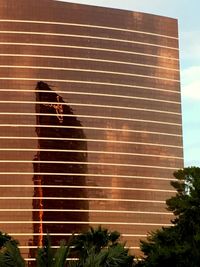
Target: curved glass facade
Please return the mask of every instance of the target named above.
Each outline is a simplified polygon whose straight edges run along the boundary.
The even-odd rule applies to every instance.
[[[38,1],[14,0],[0,0],[0,161],[0,229],[12,235],[20,241],[21,248],[26,257],[33,257],[35,248],[42,244],[44,235],[48,232],[52,234],[53,245],[57,245],[61,237],[87,229],[89,225],[96,226],[100,225],[121,232],[129,247],[138,253],[138,241],[146,236],[147,232],[169,224],[173,214],[166,211],[165,200],[174,193],[170,185],[174,170],[183,167],[182,129],[179,72],[177,21],[173,19],[147,14],[45,0]]]

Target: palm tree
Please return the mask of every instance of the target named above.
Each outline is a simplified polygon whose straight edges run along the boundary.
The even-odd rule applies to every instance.
[[[3,243],[0,249],[0,266],[3,267],[25,267],[25,262],[21,255],[16,241],[12,239],[11,239]]]
[[[89,231],[83,234],[81,234],[72,240],[73,249],[72,250],[78,258],[78,260],[70,263],[69,266],[72,267],[131,267],[133,262],[133,257],[128,254],[128,249],[126,249],[124,244],[120,244],[119,241],[120,234],[115,231],[110,233],[107,229],[103,229],[100,227],[94,229],[91,227]]]
[[[38,248],[36,259],[37,265],[37,267],[64,267],[69,253],[70,247],[69,245],[66,245],[66,241],[62,240],[60,243],[60,247],[56,250],[55,255],[51,246],[51,244],[50,237],[48,236],[45,238],[44,245],[42,248]]]
[[[98,253],[93,252],[95,251],[91,251],[89,255],[86,259],[84,265],[79,265],[79,263],[78,262],[78,266],[91,267],[131,267],[133,263],[133,257],[129,256],[128,254],[128,250],[124,248],[125,247],[121,244],[115,244],[115,245],[105,248],[104,248]]]
[[[133,263],[133,257],[128,254],[128,249],[125,248],[125,244],[120,244],[119,241],[120,234],[116,231],[110,232],[106,229],[102,229],[100,226],[96,229],[91,228],[88,232],[78,235],[80,236],[73,237],[66,245],[66,241],[61,241],[60,246],[55,252],[51,246],[50,236],[46,237],[44,241],[44,246],[38,249],[36,259],[37,267],[62,267],[66,266],[71,267],[131,267]],[[0,232],[0,267],[25,267],[25,262],[22,257],[19,250],[18,246],[18,242],[8,235],[4,234]],[[75,261],[66,261],[70,254],[70,258],[74,256],[78,259]]]

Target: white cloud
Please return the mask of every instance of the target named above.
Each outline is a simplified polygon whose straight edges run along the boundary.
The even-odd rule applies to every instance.
[[[195,100],[200,100],[200,66],[192,66],[182,71],[181,75],[182,85],[182,93],[183,97],[186,97]]]
[[[188,32],[182,32],[180,35],[180,45],[181,59],[185,61],[182,63],[191,64],[197,64],[199,63],[196,63],[200,61],[200,31],[192,31]]]

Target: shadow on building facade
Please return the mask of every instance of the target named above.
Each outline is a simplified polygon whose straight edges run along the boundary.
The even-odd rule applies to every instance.
[[[79,222],[88,222],[88,201],[78,200],[78,198],[87,198],[87,192],[85,188],[86,182],[84,175],[87,173],[87,144],[81,123],[74,114],[72,108],[63,101],[63,98],[56,93],[44,82],[38,82],[36,89],[36,103],[35,107],[36,113],[36,125],[37,123],[36,133],[38,137],[38,151],[35,156],[33,166],[35,174],[33,178],[34,188],[33,210],[34,231],[33,246],[41,246],[44,241],[44,237],[46,233],[54,234],[51,239],[53,245],[57,245],[64,236],[61,234],[66,233],[80,232],[87,229],[88,225]]]

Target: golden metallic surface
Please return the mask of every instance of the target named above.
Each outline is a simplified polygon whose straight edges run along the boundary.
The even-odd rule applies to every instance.
[[[59,240],[65,236],[69,239],[70,233],[79,233],[93,226],[101,225],[112,230],[118,230],[133,252],[139,253],[139,240],[146,237],[146,233],[165,225],[169,225],[173,215],[166,210],[165,200],[175,193],[169,182],[173,179],[173,172],[183,166],[182,130],[177,20],[147,14],[46,0],[37,1],[17,0],[0,0],[0,219],[0,230],[12,234],[20,243],[22,252],[26,259],[30,259],[30,266],[35,266],[34,256],[36,248],[41,245],[47,232],[51,233],[53,246],[58,246]]]

